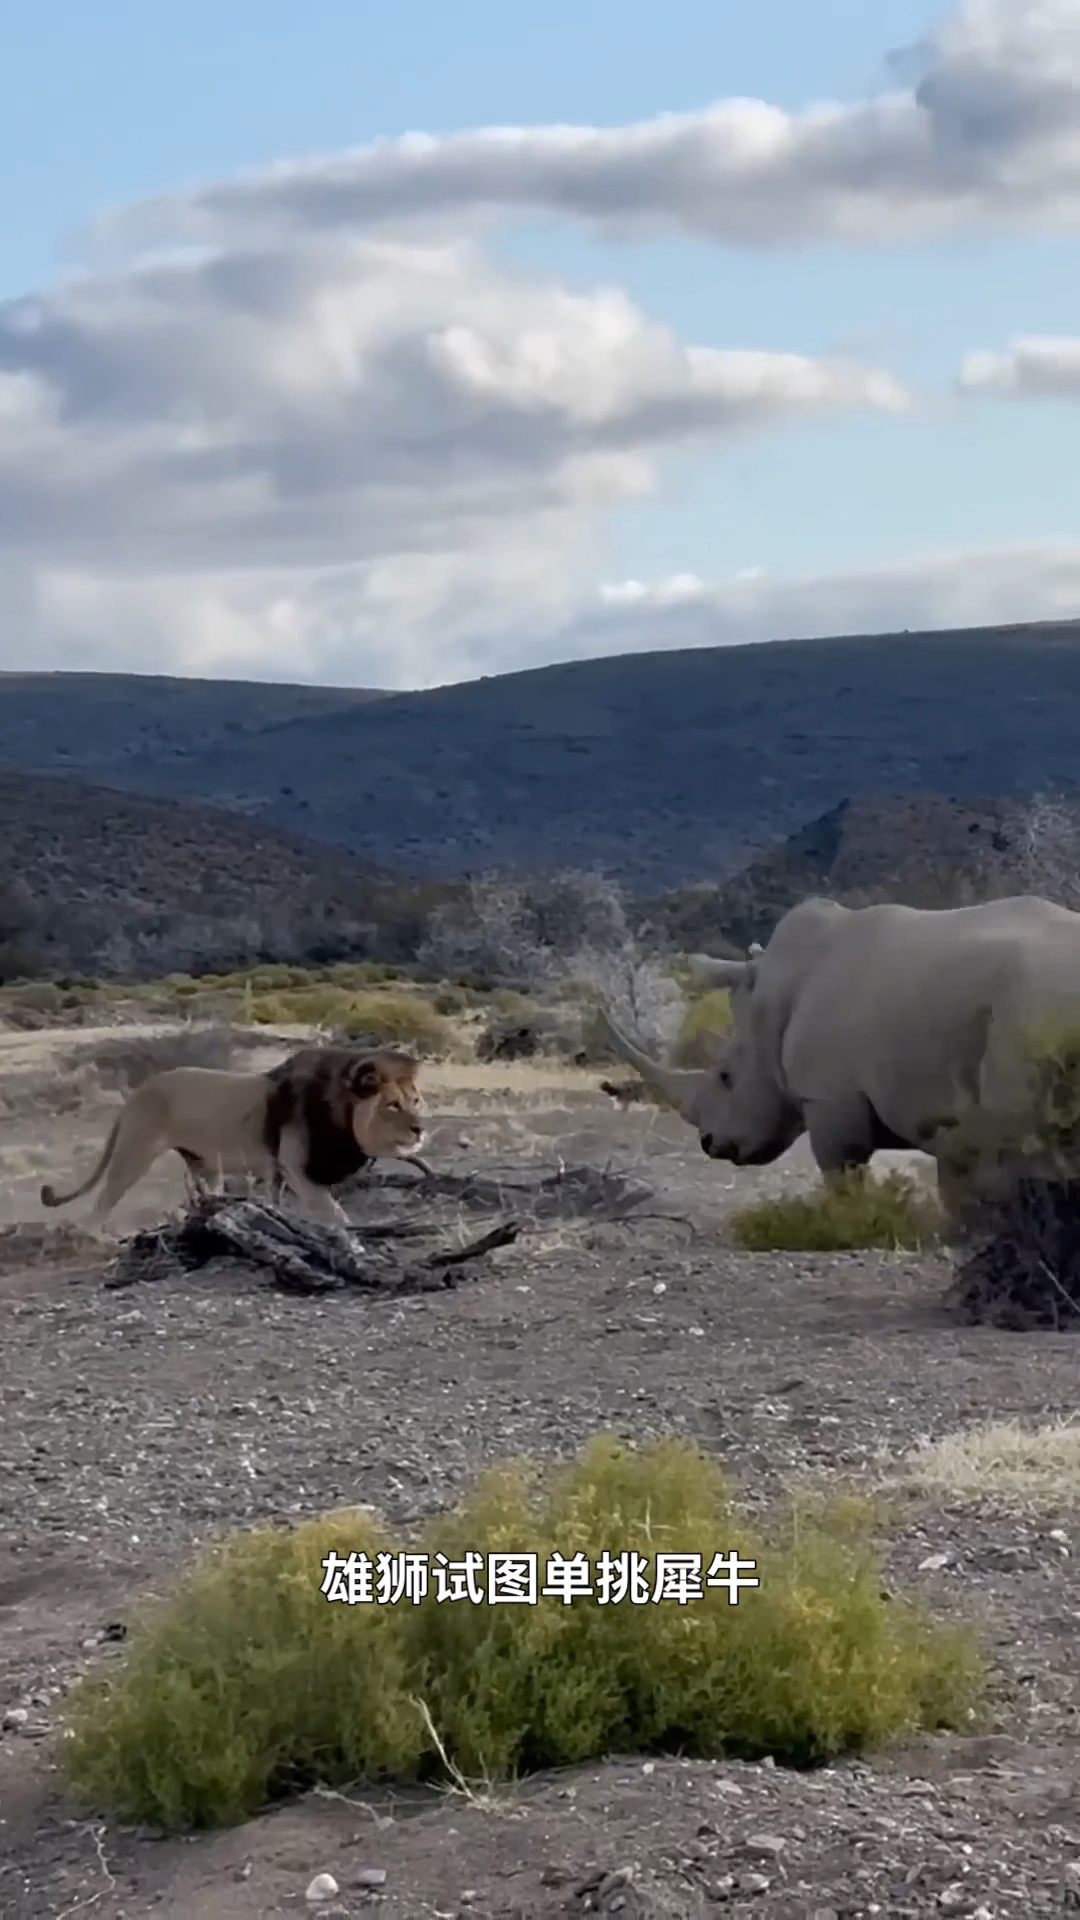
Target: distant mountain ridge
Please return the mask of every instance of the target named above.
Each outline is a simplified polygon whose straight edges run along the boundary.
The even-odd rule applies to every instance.
[[[340,848],[394,872],[447,877],[494,867],[601,867],[642,893],[731,875],[762,850],[846,801],[924,792],[982,801],[1080,786],[1080,620],[1019,626],[706,648],[586,660],[415,693],[140,679],[136,676],[14,675],[0,677],[0,763],[36,772],[64,773],[130,792],[214,803],[281,831]]]

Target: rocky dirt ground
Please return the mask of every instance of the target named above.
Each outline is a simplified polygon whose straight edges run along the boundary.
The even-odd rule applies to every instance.
[[[0,1037],[0,1220],[25,1225],[0,1242],[2,1345],[0,1547],[0,1915],[229,1920],[303,1912],[311,1877],[328,1871],[340,1886],[333,1914],[534,1920],[596,1912],[633,1916],[1021,1915],[1080,1908],[1080,1753],[1077,1739],[1080,1518],[1066,1482],[1049,1500],[933,1494],[910,1486],[897,1463],[909,1447],[989,1420],[1050,1421],[1076,1409],[1076,1337],[958,1329],[940,1309],[943,1258],[746,1256],[724,1245],[724,1214],[735,1196],[812,1177],[802,1151],[768,1173],[733,1175],[707,1163],[681,1123],[651,1111],[614,1112],[585,1077],[523,1069],[432,1073],[432,1161],[447,1169],[614,1163],[653,1183],[657,1204],[633,1221],[541,1223],[455,1291],[412,1299],[291,1298],[235,1272],[108,1292],[101,1284],[102,1254],[71,1225],[41,1224],[39,1181],[87,1163],[108,1118],[91,1066],[70,1065],[71,1034]],[[140,1594],[162,1588],[207,1537],[256,1519],[372,1502],[398,1523],[450,1502],[482,1465],[523,1450],[552,1457],[610,1426],[634,1438],[683,1432],[718,1452],[755,1506],[797,1475],[895,1481],[897,1504],[887,1578],[978,1624],[999,1670],[990,1725],[963,1736],[924,1738],[863,1763],[795,1777],[775,1767],[618,1758],[498,1795],[313,1796],[223,1835],[167,1840],[79,1817],[58,1792],[49,1753],[67,1682],[105,1657]],[[171,1172],[151,1179],[116,1220],[119,1233],[161,1218],[182,1190]],[[447,1203],[394,1189],[357,1200],[355,1211],[426,1208],[450,1230]],[[91,1060],[95,1035],[75,1036]]]

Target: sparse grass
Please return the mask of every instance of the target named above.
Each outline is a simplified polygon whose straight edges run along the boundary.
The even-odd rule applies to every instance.
[[[615,1751],[761,1756],[806,1766],[923,1727],[968,1724],[982,1694],[982,1662],[967,1632],[935,1626],[901,1597],[883,1598],[870,1508],[843,1501],[791,1513],[771,1537],[759,1537],[733,1510],[722,1471],[682,1439],[653,1443],[638,1452],[605,1435],[548,1477],[530,1465],[488,1472],[459,1509],[430,1521],[412,1548],[428,1556],[480,1554],[481,1591],[488,1552],[537,1554],[541,1588],[552,1556],[585,1555],[593,1582],[601,1552],[641,1554],[649,1601],[541,1598],[534,1606],[438,1601],[434,1584],[419,1603],[341,1605],[319,1594],[324,1555],[402,1550],[369,1514],[334,1514],[291,1530],[260,1528],[212,1549],[176,1592],[137,1620],[120,1669],[79,1682],[71,1695],[60,1765],[74,1793],[118,1818],[176,1829],[232,1823],[291,1789],[392,1777],[503,1781],[530,1769],[577,1763]],[[722,1589],[704,1589],[704,1598],[652,1604],[658,1552],[699,1554],[706,1575],[715,1552],[754,1560],[760,1583],[732,1605]]]
[[[681,1068],[702,1068],[709,1064],[714,1050],[713,1043],[729,1031],[731,1023],[730,994],[725,988],[703,992],[692,1000],[684,1016],[670,1054],[672,1064]]]
[[[1029,1429],[1014,1421],[990,1422],[923,1444],[905,1454],[899,1464],[903,1475],[920,1488],[951,1498],[980,1502],[998,1498],[1025,1504],[1080,1505],[1080,1424],[1064,1419]]]
[[[729,1220],[736,1243],[745,1250],[838,1252],[872,1248],[923,1250],[940,1242],[943,1221],[937,1201],[913,1177],[893,1172],[881,1178],[851,1174],[807,1193],[766,1198],[734,1210]]]

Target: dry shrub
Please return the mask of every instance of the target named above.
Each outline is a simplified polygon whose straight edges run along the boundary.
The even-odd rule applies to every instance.
[[[180,1067],[193,1066],[228,1069],[237,1050],[251,1044],[251,1037],[228,1026],[189,1027],[158,1035],[118,1035],[94,1048],[90,1058],[102,1088],[132,1090],[152,1075]],[[88,1056],[83,1052],[72,1056],[65,1066],[84,1065]]]
[[[176,1592],[137,1621],[119,1670],[82,1681],[71,1693],[61,1766],[76,1794],[121,1819],[178,1828],[234,1823],[289,1790],[384,1778],[444,1778],[447,1764],[467,1779],[506,1780],[523,1771],[634,1751],[761,1757],[807,1766],[925,1726],[956,1726],[969,1721],[982,1688],[981,1662],[966,1632],[934,1626],[903,1598],[884,1598],[869,1509],[846,1502],[791,1512],[769,1538],[759,1537],[733,1511],[721,1469],[682,1439],[655,1442],[639,1451],[601,1435],[572,1463],[545,1479],[530,1466],[489,1471],[459,1509],[431,1521],[410,1547],[424,1554],[536,1553],[541,1589],[551,1556],[586,1555],[593,1578],[601,1552],[643,1554],[649,1601],[539,1598],[536,1605],[437,1600],[434,1582],[418,1604],[333,1603],[319,1593],[323,1556],[408,1550],[365,1514],[334,1514],[292,1530],[261,1528],[214,1548]],[[653,1602],[657,1552],[698,1554],[706,1575],[715,1552],[755,1562],[760,1586],[742,1592],[736,1605],[717,1587],[688,1602]]]
[[[963,1252],[945,1301],[963,1320],[1022,1331],[1043,1328],[1057,1330],[1080,1325],[1080,1030],[1072,1023],[1058,1021],[1042,1025],[1028,1036],[1029,1082],[1013,1113],[987,1113],[975,1106],[936,1133],[934,1147],[948,1171],[961,1183],[964,1197],[953,1237]]]
[[[922,1250],[936,1245],[942,1237],[943,1225],[939,1203],[912,1177],[895,1172],[878,1179],[852,1172],[807,1193],[766,1198],[733,1211],[729,1220],[736,1243],[745,1250],[838,1252],[873,1248]]]
[[[64,991],[57,983],[49,981],[33,981],[7,987],[3,994],[3,1003],[9,1009],[23,1009],[36,1014],[58,1014],[64,1006]]]

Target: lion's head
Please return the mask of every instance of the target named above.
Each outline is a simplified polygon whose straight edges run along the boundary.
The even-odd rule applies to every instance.
[[[361,1150],[372,1157],[390,1157],[420,1151],[425,1138],[425,1111],[417,1080],[419,1062],[408,1054],[389,1049],[361,1057],[352,1067],[349,1076],[352,1132]]]

